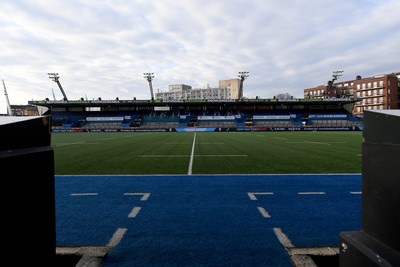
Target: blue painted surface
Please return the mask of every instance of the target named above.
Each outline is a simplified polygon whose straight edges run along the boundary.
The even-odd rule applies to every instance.
[[[313,247],[338,246],[340,231],[360,230],[361,212],[361,195],[349,192],[361,192],[361,175],[281,175],[191,176],[56,176],[56,227],[58,247],[75,246],[106,246],[117,229],[122,228],[128,229],[121,241],[111,252],[105,263],[105,267],[122,266],[293,266],[286,251],[272,230],[279,227],[287,236],[295,247]],[[252,201],[249,197],[248,192],[272,192],[272,195],[256,195],[257,199]],[[141,196],[123,195],[129,193],[151,193],[147,201],[142,201]],[[134,219],[127,217],[134,207],[140,207],[140,211]],[[257,208],[263,207],[271,217],[265,219]],[[302,195],[298,192],[324,192],[324,194]],[[86,195],[70,195],[77,193],[90,193]]]

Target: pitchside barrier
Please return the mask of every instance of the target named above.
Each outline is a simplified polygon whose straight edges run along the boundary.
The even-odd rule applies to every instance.
[[[4,245],[2,251],[3,261],[8,261],[10,266],[55,266],[56,248],[55,200],[54,189],[54,155],[50,143],[50,118],[41,116],[27,117],[2,116],[0,120],[0,160],[3,196],[2,206],[3,240]]]
[[[339,245],[340,251],[340,266],[345,267],[364,266],[362,267],[377,266],[400,266],[400,171],[399,167],[400,151],[400,110],[388,110],[386,111],[364,111],[364,140],[362,146],[362,200],[361,223],[361,230],[357,232],[344,232],[340,233],[340,241]]]
[[[86,132],[262,132],[295,131],[345,131],[362,131],[364,127],[360,126],[355,127],[250,127],[234,127],[230,128],[216,127],[218,128],[210,127],[193,127],[171,128],[122,128],[114,129],[110,128],[98,129],[68,128],[62,127],[52,127],[51,132],[58,133]]]

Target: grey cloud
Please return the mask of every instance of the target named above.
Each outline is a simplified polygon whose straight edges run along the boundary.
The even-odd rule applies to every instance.
[[[250,71],[250,76],[245,82],[245,95],[249,97],[271,97],[279,93],[288,93],[302,98],[303,89],[327,83],[333,70],[344,69],[343,80],[352,79],[359,74],[364,76],[398,71],[400,35],[398,27],[400,20],[393,10],[400,10],[400,1],[353,0],[340,2],[331,0],[300,2],[287,0],[268,2],[262,0],[246,1],[242,0],[224,1],[195,0],[178,2],[171,0],[141,1],[105,0],[92,2],[79,0],[63,1],[16,1],[2,3],[2,16],[0,20],[0,50],[0,72],[7,85],[11,103],[26,104],[29,99],[51,98],[51,88],[61,98],[56,84],[47,77],[47,72],[58,72],[67,96],[77,99],[81,97],[111,99],[116,97],[129,99],[135,97],[145,99],[150,97],[147,82],[143,77],[143,72],[155,72],[154,89],[167,90],[169,84],[184,83],[194,87],[217,86],[220,79],[236,78],[238,71]],[[0,112],[5,113],[5,101],[0,101]]]

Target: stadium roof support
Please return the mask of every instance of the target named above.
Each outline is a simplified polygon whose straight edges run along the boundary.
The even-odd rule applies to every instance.
[[[59,81],[59,78],[58,73],[48,73],[50,79],[51,79],[55,82],[56,82],[60,90],[63,95],[64,101],[68,101],[68,99]]]

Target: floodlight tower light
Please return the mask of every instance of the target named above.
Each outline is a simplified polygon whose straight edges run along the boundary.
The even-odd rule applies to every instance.
[[[333,71],[332,77],[333,76],[332,82],[333,82],[339,78],[339,77],[343,75],[341,74],[345,71],[341,70],[339,71]]]
[[[50,79],[51,79],[55,82],[56,82],[60,90],[63,95],[64,99],[64,101],[68,101],[68,99],[59,81],[59,78],[58,73],[48,73]]]
[[[237,72],[239,73],[238,77],[240,78],[239,93],[238,98],[241,99],[243,98],[243,84],[244,80],[248,78],[249,76],[249,72],[247,71],[243,71],[241,72]]]
[[[333,77],[331,81],[328,82],[327,96],[328,95],[329,95],[331,91],[333,85],[336,80],[341,76],[344,71],[342,70],[338,70],[340,71],[333,71],[332,77]]]
[[[150,90],[151,96],[151,100],[154,100],[154,96],[153,91],[152,81],[154,78],[154,73],[142,73],[144,74],[144,78],[146,78],[146,79],[149,83]]]

